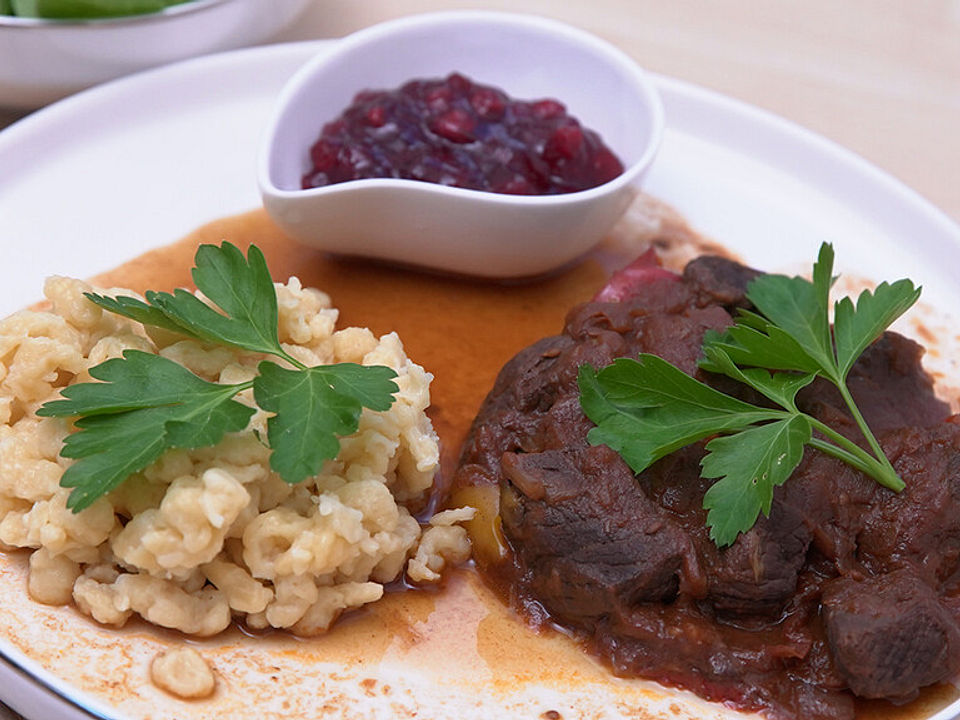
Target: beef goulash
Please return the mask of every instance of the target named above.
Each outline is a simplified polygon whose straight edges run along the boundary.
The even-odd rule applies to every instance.
[[[886,332],[857,360],[847,386],[907,488],[896,494],[838,460],[808,448],[789,482],[776,488],[770,514],[722,550],[710,539],[702,499],[711,482],[700,477],[703,442],[678,450],[636,476],[614,450],[585,440],[592,425],[580,408],[577,375],[579,365],[605,366],[616,358],[653,352],[713,387],[755,403],[759,399],[748,387],[697,369],[703,333],[728,327],[737,308],[750,307],[744,289],[757,272],[725,259],[704,256],[689,263],[681,276],[643,262],[617,277],[592,301],[571,309],[561,335],[544,338],[517,354],[502,370],[474,422],[454,480],[459,497],[472,497],[482,510],[473,528],[477,561],[484,575],[535,623],[554,622],[579,634],[618,674],[647,678],[774,718],[848,720],[855,715],[854,696],[906,703],[925,686],[952,678],[960,668],[960,420],[935,396],[931,379],[921,367],[922,347],[894,332]],[[837,390],[819,379],[799,393],[798,407],[857,441],[862,439]]]

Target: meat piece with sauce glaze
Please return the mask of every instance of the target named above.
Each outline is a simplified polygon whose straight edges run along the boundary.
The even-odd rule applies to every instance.
[[[950,678],[960,667],[960,431],[921,365],[922,347],[889,331],[866,351],[850,374],[850,389],[909,488],[897,495],[837,460],[808,449],[790,481],[775,490],[772,511],[728,548],[718,549],[708,537],[702,500],[709,483],[699,477],[702,444],[683,448],[636,476],[614,451],[585,442],[591,424],[580,411],[576,378],[579,365],[604,366],[615,358],[652,352],[724,391],[758,402],[747,388],[697,369],[703,332],[731,325],[737,308],[750,307],[744,290],[757,271],[722,258],[704,257],[690,263],[681,276],[662,269],[648,255],[612,279],[595,300],[571,309],[561,335],[540,340],[505,365],[474,423],[454,481],[460,486],[495,486],[499,490],[502,531],[510,550],[503,559],[479,557],[482,569],[521,609],[546,611],[552,620],[574,630],[620,674],[646,677],[779,719],[851,720],[854,694],[902,702],[923,686]],[[819,381],[802,391],[802,409],[827,421],[856,441],[860,435],[834,388]]]

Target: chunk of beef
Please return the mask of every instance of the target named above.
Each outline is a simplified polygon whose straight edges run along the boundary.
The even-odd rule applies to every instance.
[[[637,489],[633,474],[617,455],[604,446],[572,451],[551,450],[534,454],[504,453],[502,467],[508,481],[502,487],[501,514],[504,527],[518,557],[529,571],[531,588],[551,613],[561,619],[585,622],[607,614],[615,614],[639,602],[670,601],[678,592],[683,564],[692,557],[688,537]]]
[[[840,460],[824,454],[808,451],[788,482],[775,490],[775,505],[788,507],[801,518],[803,523],[812,535],[812,546],[833,564],[839,572],[852,572],[859,568],[857,537],[865,524],[868,511],[879,495],[886,491],[880,486]]]
[[[932,379],[922,368],[923,348],[913,341],[893,332],[886,332],[861,355],[850,372],[847,384],[857,404],[873,432],[910,426],[925,427],[939,423],[950,415],[949,405],[936,397]],[[821,379],[799,393],[797,406],[803,411],[822,419],[829,424],[840,429],[851,439],[860,440],[862,436],[850,417],[842,398],[834,386]]]
[[[880,441],[906,486],[902,493],[878,490],[878,501],[871,504],[864,518],[863,528],[857,537],[860,559],[876,573],[910,566],[933,586],[937,587],[960,575],[960,423],[955,419],[930,428],[906,428],[881,434]]]
[[[761,517],[753,528],[740,536],[732,546],[719,551],[714,544],[704,544],[699,547],[708,567],[709,597],[718,614],[741,618],[753,616],[763,621],[779,617],[785,604],[795,592],[800,571],[804,565],[812,534],[800,514],[789,506],[778,503],[772,507],[769,518]]]
[[[495,387],[489,397],[499,399],[501,408],[526,412],[548,407],[555,397],[559,386],[558,375],[563,369],[557,360],[563,352],[572,348],[575,344],[571,338],[562,335],[544,338],[516,355],[503,369],[498,376]],[[614,345],[610,352],[615,352],[622,344],[622,340],[610,338]]]
[[[905,701],[917,696],[918,688],[953,677],[960,666],[960,631],[956,622],[941,604],[934,590],[909,570],[901,570],[886,575],[857,580],[850,577],[837,578],[825,585],[822,602],[824,624],[836,665],[853,692],[862,697]]]
[[[583,352],[571,358],[570,367],[575,368],[584,362],[600,368],[617,357],[634,357],[643,352],[654,353],[692,374],[698,373],[697,364],[704,333],[708,330],[722,330],[731,323],[731,316],[721,307],[714,305],[701,308],[694,304],[688,289],[681,293],[673,293],[669,301],[658,307],[647,307],[639,303],[589,303],[576,307],[568,316],[564,332],[580,346],[591,347],[602,341],[606,347],[613,349],[616,345],[608,336],[615,333],[623,342],[618,352],[605,360],[593,352],[594,357],[586,357]]]
[[[847,383],[858,405],[874,431],[906,427],[926,427],[939,423],[950,415],[949,405],[936,396],[933,380],[923,369],[921,360],[926,350],[917,343],[895,332],[887,332],[867,348],[852,368]]]
[[[477,416],[455,477],[456,484],[499,486],[501,529],[513,552],[499,565],[487,567],[522,608],[542,612],[583,634],[619,672],[653,678],[780,719],[853,720],[851,691],[867,696],[903,699],[945,675],[928,667],[959,669],[960,573],[960,423],[942,422],[949,414],[921,366],[922,347],[890,332],[869,347],[850,373],[849,384],[861,409],[908,486],[904,493],[893,493],[839,460],[809,449],[789,482],[775,489],[771,512],[728,548],[718,549],[709,538],[702,498],[711,483],[699,476],[703,445],[682,448],[636,476],[613,450],[586,442],[591,425],[580,409],[576,378],[580,365],[604,366],[616,358],[652,352],[720,389],[754,403],[767,402],[736,381],[702,372],[696,367],[705,330],[727,328],[737,308],[749,308],[745,289],[758,272],[721,258],[698,258],[679,276],[656,267],[649,256],[615,277],[608,294],[570,310],[562,335],[538,341],[505,366]],[[863,440],[836,389],[820,380],[800,392],[801,409],[835,426],[856,442]]]
[[[755,526],[729,547],[720,550],[710,538],[706,522],[706,511],[702,508],[704,494],[712,482],[699,477],[699,468],[703,453],[702,446],[698,445],[676,452],[658,462],[639,477],[640,485],[650,498],[677,518],[690,538],[703,565],[707,582],[702,594],[718,614],[742,623],[749,616],[755,616],[763,624],[782,614],[784,604],[795,592],[799,573],[804,564],[813,533],[800,512],[781,502],[773,503],[770,518],[761,516]]]
[[[683,277],[687,284],[691,286],[709,302],[730,308],[737,307],[748,307],[749,303],[746,298],[746,291],[750,281],[759,276],[760,272],[729,259],[717,256],[702,256],[688,263],[683,272]]]

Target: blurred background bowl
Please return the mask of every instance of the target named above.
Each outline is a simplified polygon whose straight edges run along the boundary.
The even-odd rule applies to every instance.
[[[0,106],[23,109],[35,108],[95,84],[151,67],[195,56],[265,42],[291,24],[315,0],[192,0],[154,13],[102,19],[63,20],[20,17],[0,15]]]

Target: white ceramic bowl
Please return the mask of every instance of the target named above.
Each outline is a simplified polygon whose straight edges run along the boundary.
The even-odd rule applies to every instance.
[[[353,34],[303,67],[284,88],[266,134],[259,161],[259,181],[265,209],[288,234],[306,244],[337,253],[385,259],[457,273],[500,278],[518,278],[544,273],[572,261],[599,241],[627,207],[656,152],[663,126],[663,110],[657,93],[636,63],[616,48],[584,32],[550,20],[524,15],[466,11],[420,15],[389,22]],[[516,99],[557,98],[587,127],[597,130],[626,167],[624,174],[594,189],[562,195],[536,196],[505,195],[401,179],[368,179],[303,190],[300,181],[309,168],[309,148],[317,139],[324,124],[338,116],[362,89],[393,89],[414,78],[442,77],[457,70],[479,83],[498,86]]]
[[[0,15],[0,105],[25,109],[35,108],[95,84],[150,67],[202,54],[235,48],[267,40],[289,25],[313,0],[193,0],[156,13],[107,19],[77,20],[33,19]]]

